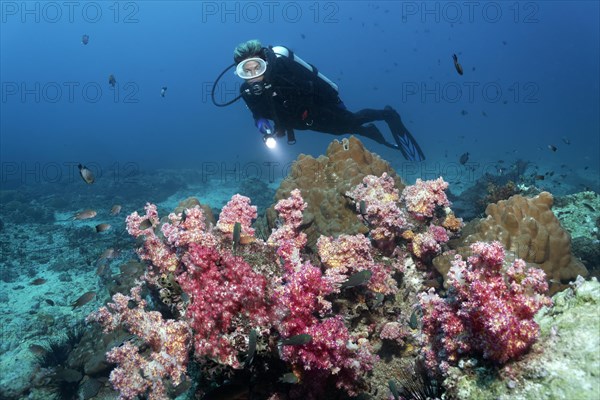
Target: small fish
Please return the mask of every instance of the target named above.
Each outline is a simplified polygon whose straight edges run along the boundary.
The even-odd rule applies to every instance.
[[[292,372],[290,372],[283,375],[279,378],[279,382],[292,384],[296,384],[299,383],[299,378]]]
[[[507,42],[503,40],[502,43],[503,45],[507,45]]]
[[[161,97],[163,97],[164,98],[166,94],[167,88],[168,87],[164,86],[161,89],[160,93]]]
[[[469,113],[467,111],[463,109],[460,114],[463,116],[465,116]]]
[[[395,381],[391,379],[388,381],[388,385],[391,392],[394,398],[394,400],[398,400],[400,399],[400,395]]]
[[[111,227],[111,225],[107,223],[102,223],[95,226],[95,228],[96,232],[99,233],[109,230]]]
[[[117,255],[117,253],[114,248],[108,248],[100,255],[98,259],[100,260],[103,259],[112,259],[116,257]]]
[[[113,216],[115,216],[119,214],[123,206],[116,204],[114,205],[113,205],[110,211],[110,215]]]
[[[94,183],[95,179],[95,177],[91,170],[81,164],[78,165],[80,175],[83,180],[88,184],[90,184]]]
[[[487,113],[484,111],[482,111],[482,116],[487,117]]]
[[[32,285],[36,286],[41,285],[47,282],[47,280],[43,278],[37,278],[30,282],[30,285]]]
[[[234,253],[236,252],[240,242],[241,228],[241,223],[239,222],[235,222],[233,229],[233,249]]]
[[[83,45],[87,45],[89,41],[89,35],[85,34],[82,37],[81,42]]]
[[[94,291],[89,291],[80,296],[76,301],[71,304],[73,310],[74,308],[80,307],[86,304],[95,298],[96,294]]]
[[[45,355],[48,350],[44,347],[40,345],[36,344],[32,344],[29,346],[29,350],[34,354],[38,356]]]
[[[361,200],[359,203],[359,210],[360,214],[364,216],[365,215],[367,214],[366,208],[366,204],[365,200]]]
[[[369,270],[362,270],[350,276],[346,281],[341,284],[341,289],[351,288],[354,287],[359,286],[369,281],[373,273]]]
[[[419,319],[423,314],[422,315],[422,310],[420,308],[416,308],[411,314],[409,321],[409,327],[413,329],[417,329],[419,325]]]
[[[462,165],[464,165],[468,162],[469,158],[469,152],[466,152],[462,154],[459,159],[459,163]]]
[[[307,37],[303,34],[300,35],[302,39],[305,39]]]
[[[109,76],[108,81],[109,85],[110,85],[114,88],[116,84],[116,80],[113,74],[112,74],[110,75]]]
[[[96,271],[96,275],[101,276],[102,276],[109,265],[110,264],[108,259],[106,258],[100,258],[96,263],[97,268]]]
[[[458,58],[456,54],[453,54],[453,58],[454,64],[456,70],[459,75],[463,75],[463,69],[461,65],[458,61]]]
[[[144,264],[140,263],[136,261],[131,261],[127,263],[120,265],[119,268],[121,274],[126,275],[132,276],[133,275],[140,274],[143,270],[145,268]]]
[[[94,218],[97,214],[98,213],[94,210],[92,209],[88,209],[75,214],[76,215],[72,218],[75,220],[82,220]]]
[[[153,225],[151,221],[148,219],[146,219],[140,223],[139,228],[141,230],[145,230],[152,227]]]
[[[543,180],[545,179],[545,175],[537,175],[533,178],[536,180]]]
[[[553,152],[556,152],[557,151],[557,147],[551,144],[550,144],[546,147],[549,147],[547,148]]]
[[[256,351],[257,337],[257,333],[255,329],[252,329],[249,334],[249,338],[247,356],[244,362],[244,366],[247,367],[252,363],[254,355],[255,355]]]
[[[569,145],[571,144],[569,139],[565,137],[562,137],[562,141],[566,144]]]
[[[298,334],[282,340],[279,344],[283,346],[290,345],[294,346],[298,345],[302,345],[310,343],[312,340],[312,336],[308,334]]]
[[[53,306],[55,305],[55,302],[53,300],[49,299],[45,299],[45,301],[48,305]]]

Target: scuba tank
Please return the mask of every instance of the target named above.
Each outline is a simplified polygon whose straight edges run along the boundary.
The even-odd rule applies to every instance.
[[[270,49],[275,53],[276,57],[287,57],[299,64],[314,74],[319,78],[326,83],[337,93],[339,93],[338,86],[328,78],[320,72],[311,64],[307,63],[295,54],[294,52],[283,46],[274,46]]]

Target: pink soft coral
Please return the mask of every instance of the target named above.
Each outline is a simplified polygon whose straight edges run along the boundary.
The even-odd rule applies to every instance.
[[[248,336],[248,326],[266,329],[270,324],[269,305],[266,298],[266,279],[261,275],[253,271],[252,267],[240,257],[235,257],[227,253],[220,253],[215,249],[192,243],[183,261],[187,268],[185,272],[178,276],[177,280],[181,287],[191,298],[191,302],[187,309],[186,314],[194,331],[194,346],[196,356],[213,358],[219,362],[236,368],[240,367],[237,356],[241,349],[237,348],[236,342]]]
[[[401,199],[406,205],[406,209],[416,218],[420,220],[433,217],[436,207],[445,207],[451,205],[444,191],[448,188],[448,184],[441,177],[435,180],[424,181],[418,178],[415,184],[404,188]]]
[[[551,305],[551,300],[542,294],[548,289],[543,271],[533,268],[527,269],[524,260],[517,259],[508,269],[504,270],[503,266],[505,255],[504,250],[499,242],[488,243],[479,242],[470,246],[473,254],[466,262],[457,256],[448,274],[449,294],[448,298],[442,299],[432,292],[420,294],[420,302],[424,312],[423,329],[426,339],[425,356],[429,367],[445,372],[449,364],[456,362],[460,356],[470,353],[479,353],[485,358],[502,364],[523,355],[537,339],[539,328],[533,319],[535,313],[543,306]]]

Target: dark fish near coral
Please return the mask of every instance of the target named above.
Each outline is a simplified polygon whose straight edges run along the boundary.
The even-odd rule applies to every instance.
[[[423,313],[420,307],[418,307],[412,312],[410,317],[409,320],[409,324],[410,328],[415,329],[417,329],[419,325],[419,320],[423,315]]]
[[[544,180],[545,178],[545,176],[543,175],[537,175],[533,178],[535,178],[535,180]]]
[[[144,270],[145,266],[145,265],[136,261],[129,261],[128,263],[120,265],[119,268],[121,274],[126,275],[130,275],[130,276],[134,275],[139,274]]]
[[[151,221],[148,219],[146,219],[140,223],[139,228],[141,230],[145,230],[152,227],[153,226]]]
[[[296,384],[299,383],[299,379],[294,373],[290,372],[283,375],[279,378],[279,382],[292,384]]]
[[[459,161],[460,164],[463,165],[467,163],[469,159],[469,152],[465,152],[460,156]]]
[[[359,203],[359,211],[362,216],[366,215],[367,211],[366,210],[366,204],[365,200],[361,200]]]
[[[90,291],[85,293],[81,296],[74,302],[71,305],[73,309],[80,307],[86,304],[95,298],[96,294],[94,291]]]
[[[97,214],[98,213],[94,210],[92,209],[88,209],[75,214],[76,215],[72,218],[75,220],[82,220],[94,218]]]
[[[352,288],[364,284],[370,280],[372,273],[370,270],[362,270],[350,276],[346,281],[341,284],[341,289]]]
[[[55,305],[55,302],[53,300],[49,299],[45,299],[45,301],[48,305],[53,306]]]
[[[239,247],[241,231],[241,223],[239,222],[235,222],[233,229],[233,253],[237,252],[238,247]]]
[[[394,398],[394,400],[398,400],[400,399],[400,395],[395,381],[391,379],[388,382],[388,384],[390,391],[392,394]]]
[[[244,366],[247,367],[252,363],[254,355],[255,355],[256,351],[257,337],[257,333],[255,329],[252,329],[249,334],[249,341],[247,354],[246,358],[244,362]]]
[[[95,228],[96,232],[99,233],[109,230],[111,227],[111,225],[107,223],[102,223],[95,226]]]
[[[453,54],[453,59],[454,65],[456,70],[459,75],[463,75],[463,69],[461,65],[458,61],[458,58],[456,54]]]
[[[80,175],[83,180],[88,184],[90,184],[94,183],[95,179],[95,177],[91,170],[81,164],[78,165]]]
[[[547,148],[553,152],[556,152],[557,151],[557,147],[551,144],[550,144],[546,147],[549,147]]]
[[[29,346],[29,350],[35,355],[37,356],[41,356],[45,354],[48,350],[44,347],[40,345],[36,344],[33,344]]]
[[[165,97],[167,89],[166,85],[165,87],[164,85],[161,89],[160,93],[161,97]]]
[[[110,211],[110,215],[115,216],[119,214],[123,206],[116,204],[114,205],[113,205]]]
[[[37,278],[30,282],[30,285],[34,285],[36,286],[41,285],[47,282],[47,280],[43,278]]]
[[[110,74],[112,75],[109,75],[108,81],[109,85],[110,85],[114,88],[116,84],[116,80],[114,76],[114,75]]]
[[[89,41],[89,35],[85,34],[82,37],[81,42],[83,45],[87,45]]]
[[[296,346],[294,345],[302,345],[310,343],[312,340],[312,336],[308,334],[298,334],[282,340],[279,344],[283,346],[290,345]]]
[[[110,265],[110,261],[108,259],[104,258],[100,258],[96,263],[97,268],[96,269],[96,275],[101,276],[102,276],[109,266]]]
[[[100,255],[98,259],[112,259],[116,257],[117,255],[117,253],[114,248],[108,248]]]

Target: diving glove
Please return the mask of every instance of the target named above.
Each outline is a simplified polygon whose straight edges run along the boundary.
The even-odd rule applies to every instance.
[[[264,118],[261,118],[256,121],[256,125],[259,131],[263,134],[270,134],[274,131],[271,125],[268,120]]]

